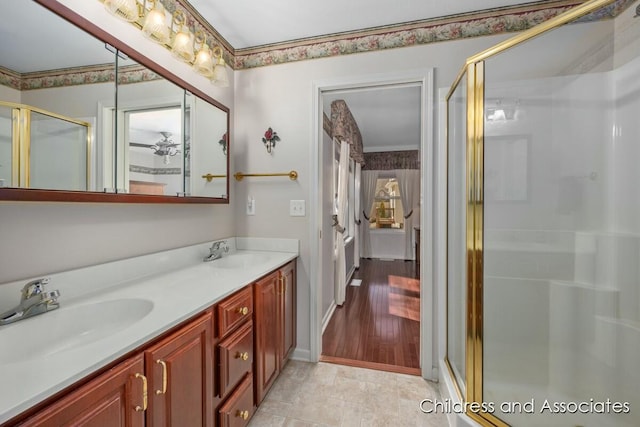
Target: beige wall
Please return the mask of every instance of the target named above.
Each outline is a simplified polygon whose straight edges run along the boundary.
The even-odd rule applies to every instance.
[[[308,199],[314,178],[310,174],[310,163],[313,150],[312,84],[319,81],[359,76],[370,76],[377,73],[395,73],[410,70],[435,68],[435,88],[450,86],[467,57],[502,40],[506,36],[492,36],[451,42],[283,64],[240,71],[236,73],[233,163],[236,171],[251,172],[282,172],[296,169],[299,173],[298,181],[292,182],[285,178],[249,179],[236,184],[231,196],[235,199],[236,233],[240,236],[299,238],[301,255],[298,272],[298,348],[304,350],[309,349],[310,249],[310,211],[317,208],[317,201]],[[272,154],[267,153],[261,141],[264,131],[271,126],[281,138]],[[290,199],[306,199],[308,214],[304,217],[289,217],[289,203]],[[256,200],[256,216],[246,216],[244,203],[249,195]]]

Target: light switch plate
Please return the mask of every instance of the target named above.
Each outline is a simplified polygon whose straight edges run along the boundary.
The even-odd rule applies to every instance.
[[[306,214],[305,204],[305,200],[290,200],[290,216],[305,216]]]
[[[247,215],[255,215],[255,199],[251,197],[248,197],[247,201],[246,212]]]

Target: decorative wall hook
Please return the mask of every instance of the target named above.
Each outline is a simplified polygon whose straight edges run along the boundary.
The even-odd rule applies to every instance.
[[[223,154],[226,156],[227,154],[228,136],[226,131],[218,142],[222,147]]]
[[[269,127],[265,133],[262,139],[263,144],[264,143],[268,153],[271,153],[272,149],[275,147],[275,143],[280,140],[280,138],[274,130],[270,127]]]

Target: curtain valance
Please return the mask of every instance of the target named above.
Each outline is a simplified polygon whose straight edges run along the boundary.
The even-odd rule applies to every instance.
[[[344,100],[334,100],[331,105],[331,132],[329,133],[331,137],[340,141],[346,141],[350,146],[350,156],[358,163],[364,166],[364,161],[362,137],[357,124],[349,108]]]

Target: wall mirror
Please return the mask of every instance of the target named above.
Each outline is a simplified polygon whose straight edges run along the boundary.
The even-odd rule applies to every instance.
[[[54,1],[40,0],[18,3],[7,11],[0,26],[0,200],[97,201],[151,203],[228,203],[228,140],[229,110],[192,86],[170,73]],[[87,31],[66,20],[84,23]]]

